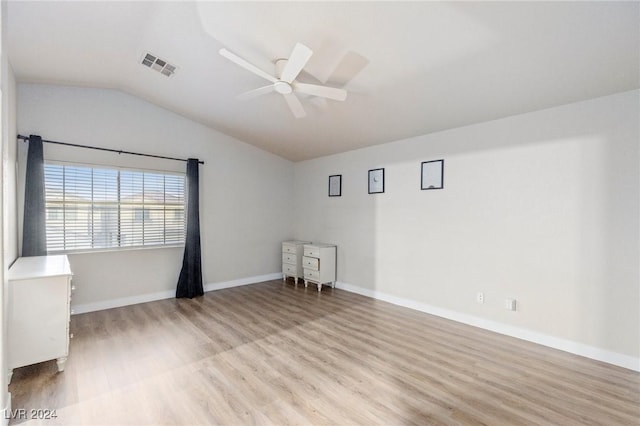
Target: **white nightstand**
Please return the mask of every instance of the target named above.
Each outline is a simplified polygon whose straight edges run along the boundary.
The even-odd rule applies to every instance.
[[[282,242],[282,261],[283,281],[286,281],[287,277],[293,277],[296,286],[298,282],[298,278],[303,278],[303,272],[302,261],[304,244],[309,244],[309,241],[303,241],[294,240],[290,241],[286,241]]]
[[[314,243],[304,245],[304,256],[302,261],[304,272],[305,287],[311,282],[317,284],[318,290],[320,292],[323,284],[331,284],[332,288],[335,287],[336,275],[336,264],[337,246],[330,244]]]

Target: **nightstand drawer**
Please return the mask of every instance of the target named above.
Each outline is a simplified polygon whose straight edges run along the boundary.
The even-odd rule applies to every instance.
[[[309,257],[316,257],[316,258],[320,257],[320,252],[319,248],[315,247],[305,246],[304,249],[304,256]]]
[[[303,259],[302,264],[305,269],[319,270],[319,259],[312,257],[308,257],[304,256]]]
[[[292,244],[283,243],[282,246],[282,252],[285,253],[291,253],[295,254],[297,250],[296,245]]]
[[[292,240],[282,241],[281,245],[282,249],[282,261],[283,281],[285,281],[289,278],[293,278],[295,283],[297,284],[299,278],[303,278],[303,273],[302,256],[304,248],[304,245],[309,243],[308,241]]]
[[[304,278],[306,279],[319,280],[320,276],[320,272],[316,270],[304,269]]]
[[[288,264],[283,264],[282,267],[283,274],[288,275],[295,276],[297,271],[296,270],[296,265]]]

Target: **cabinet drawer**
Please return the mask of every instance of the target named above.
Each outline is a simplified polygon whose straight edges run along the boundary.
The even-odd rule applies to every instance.
[[[319,259],[312,257],[303,257],[303,268],[305,268],[315,270],[319,270]]]
[[[317,280],[315,281],[319,280],[320,276],[320,272],[316,270],[304,269],[304,278],[306,279]]]
[[[287,275],[296,276],[297,276],[296,266],[295,265],[287,264],[283,264],[282,267],[283,274]]]
[[[287,264],[291,264],[295,265],[296,263],[296,256],[295,254],[283,253],[282,258],[282,262]]]
[[[320,251],[318,247],[308,246],[304,246],[304,256],[311,257],[316,257],[316,258],[320,257]]]
[[[285,253],[291,253],[295,254],[297,250],[296,249],[296,245],[283,243],[282,246],[282,252]]]

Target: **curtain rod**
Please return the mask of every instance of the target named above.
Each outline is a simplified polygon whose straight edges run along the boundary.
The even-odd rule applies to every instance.
[[[63,142],[47,140],[42,139],[42,142],[75,147],[93,149],[103,151],[112,152],[120,154],[125,154],[142,156],[162,159],[180,161],[186,162],[189,160],[186,159],[164,156],[149,154],[140,153],[128,151],[99,147]],[[29,141],[29,137],[18,135],[17,138],[25,141]],[[204,161],[199,161],[199,164],[204,164]]]

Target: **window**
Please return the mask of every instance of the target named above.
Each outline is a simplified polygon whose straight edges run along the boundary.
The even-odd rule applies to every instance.
[[[135,218],[136,222],[148,221],[151,220],[150,217],[150,211],[146,209],[136,209],[135,212]]]
[[[46,163],[45,168],[47,251],[49,252],[183,244],[185,236],[185,176],[180,174],[104,168],[54,163]]]

